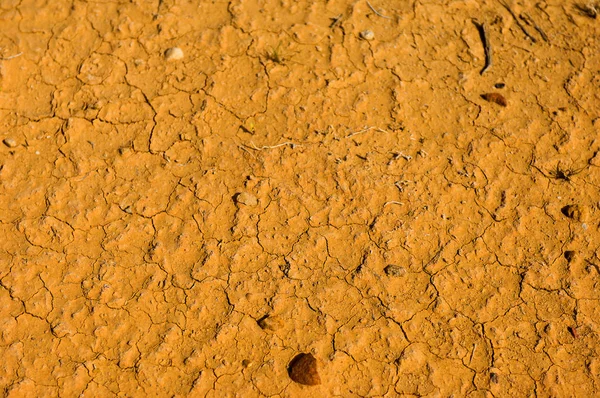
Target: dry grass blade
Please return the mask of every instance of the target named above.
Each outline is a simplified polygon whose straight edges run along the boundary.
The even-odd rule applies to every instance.
[[[383,15],[379,12],[372,6],[368,0],[366,0],[367,4],[372,11],[377,15],[380,17],[387,19],[392,19],[391,17]]]

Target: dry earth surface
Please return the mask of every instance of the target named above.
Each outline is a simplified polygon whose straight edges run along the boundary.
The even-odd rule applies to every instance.
[[[600,20],[590,2],[490,0],[225,1],[141,0],[123,1],[4,0],[0,1],[0,389],[0,395],[10,397],[184,397],[410,397],[591,397],[600,395]],[[482,23],[492,52],[492,65],[484,74],[484,45],[477,23]],[[302,352],[303,366],[315,377],[287,367]]]

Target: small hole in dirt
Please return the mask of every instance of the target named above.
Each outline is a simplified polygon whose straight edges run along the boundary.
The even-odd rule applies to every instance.
[[[569,251],[565,251],[564,254],[565,259],[569,262],[573,261],[573,260],[575,257],[576,252],[575,251],[567,250]]]

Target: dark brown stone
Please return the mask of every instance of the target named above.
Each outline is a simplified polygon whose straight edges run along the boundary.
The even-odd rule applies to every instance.
[[[317,360],[311,353],[300,353],[293,358],[288,367],[288,373],[291,379],[295,382],[303,385],[312,386],[320,384],[321,380],[317,370]]]

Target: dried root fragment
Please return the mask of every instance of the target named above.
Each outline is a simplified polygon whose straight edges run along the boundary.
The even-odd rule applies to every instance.
[[[498,93],[486,93],[481,95],[482,96],[480,97],[489,102],[492,102],[504,107],[508,106],[507,105],[507,101],[506,98],[502,95]]]

